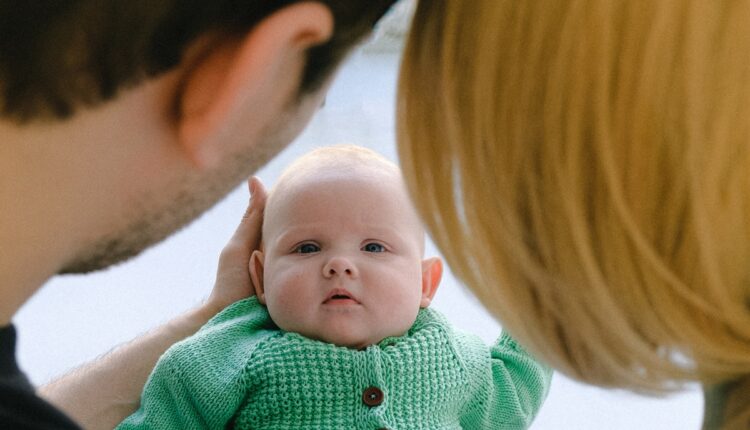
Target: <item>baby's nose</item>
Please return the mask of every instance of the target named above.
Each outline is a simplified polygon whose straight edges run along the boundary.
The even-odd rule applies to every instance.
[[[334,257],[329,260],[323,268],[323,277],[332,277],[336,275],[341,276],[358,277],[358,272],[355,265],[348,258],[342,257]]]

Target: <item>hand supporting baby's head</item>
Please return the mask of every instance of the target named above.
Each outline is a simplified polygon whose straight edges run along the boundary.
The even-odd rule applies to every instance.
[[[415,321],[419,309],[429,305],[437,289],[442,273],[442,262],[437,258],[424,259],[424,229],[413,208],[397,166],[383,157],[369,150],[353,146],[339,146],[319,149],[299,159],[287,168],[270,194],[266,209],[263,230],[263,250],[254,253],[250,263],[250,270],[259,300],[266,305],[273,320],[281,329],[338,345],[360,349],[379,342],[384,338],[403,335]]]

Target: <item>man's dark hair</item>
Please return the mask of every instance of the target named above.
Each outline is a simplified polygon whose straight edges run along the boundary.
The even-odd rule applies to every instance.
[[[199,36],[212,33],[228,37],[242,35],[264,18],[295,0],[0,0],[0,115],[23,123],[33,119],[65,118],[71,116],[77,107],[95,105],[115,97],[118,91],[165,72],[179,64],[187,47]],[[310,49],[300,91],[305,92],[315,89],[355,43],[364,37],[395,0],[319,0],[332,10],[335,28],[333,38],[324,44]]]

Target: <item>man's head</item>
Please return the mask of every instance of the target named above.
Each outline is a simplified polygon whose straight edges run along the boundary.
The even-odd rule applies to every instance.
[[[438,258],[424,259],[424,233],[420,221],[410,202],[398,168],[391,162],[369,150],[352,146],[320,148],[290,165],[272,191],[267,204],[263,229],[264,250],[254,252],[249,266],[259,300],[267,306],[272,318],[281,329],[343,346],[362,349],[387,337],[403,335],[415,320],[419,309],[429,305],[441,279],[442,264]]]
[[[91,107],[116,98],[121,91],[174,69],[196,49],[195,43],[202,40],[197,57],[208,55],[228,40],[240,40],[252,29],[277,12],[291,5],[304,2],[297,0],[173,0],[157,1],[101,0],[39,0],[32,2],[0,1],[0,115],[22,122],[54,118],[67,118],[83,107]],[[344,0],[319,0],[314,2],[326,7],[333,17],[335,28],[329,38],[311,47],[299,91],[303,93],[316,90],[357,40],[368,34],[375,23],[395,0],[356,1]]]
[[[0,194],[2,205],[14,205],[15,211],[0,216],[0,225],[13,226],[12,231],[0,231],[0,237],[12,242],[37,243],[45,237],[56,237],[55,245],[47,248],[46,272],[84,272],[102,268],[136,254],[195,218],[290,142],[312,116],[336,66],[355,43],[363,38],[394,0],[301,2],[288,0],[222,1],[80,1],[0,2],[0,133],[3,137],[0,181],[6,185]],[[32,256],[41,259],[38,246]]]

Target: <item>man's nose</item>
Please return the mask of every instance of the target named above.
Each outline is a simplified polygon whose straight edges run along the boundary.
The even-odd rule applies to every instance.
[[[323,276],[327,278],[335,276],[346,276],[355,278],[358,277],[358,270],[349,258],[338,256],[330,258],[323,268]]]

